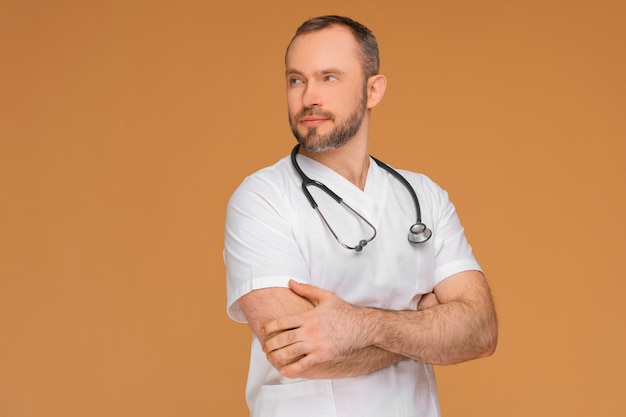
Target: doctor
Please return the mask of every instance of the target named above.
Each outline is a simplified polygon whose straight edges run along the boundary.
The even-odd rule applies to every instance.
[[[368,149],[370,114],[382,99],[388,82],[380,73],[377,41],[368,28],[346,17],[324,16],[307,20],[297,31],[286,52],[286,91],[290,125],[299,145],[295,162],[305,175],[328,186],[359,214],[351,212],[315,187],[311,187],[321,214],[312,209],[302,191],[302,180],[288,156],[246,178],[230,199],[227,211],[224,254],[227,271],[228,313],[232,319],[250,324],[253,334],[246,398],[252,417],[356,416],[393,417],[439,416],[439,407],[432,365],[456,363],[491,355],[496,348],[497,330],[496,316],[488,285],[472,253],[455,210],[444,191],[423,174],[400,170],[419,198],[424,223],[432,229],[432,237],[419,245],[407,240],[407,231],[415,219],[415,208],[405,185],[371,160]],[[370,224],[377,230],[375,237],[357,251],[343,246],[339,242],[359,242],[372,236]]]

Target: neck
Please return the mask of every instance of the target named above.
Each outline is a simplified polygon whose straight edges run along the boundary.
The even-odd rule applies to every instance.
[[[367,145],[367,138],[362,138],[354,137],[347,143],[339,148],[320,152],[307,152],[304,148],[300,148],[299,153],[311,158],[333,170],[362,190],[364,189],[370,162]]]

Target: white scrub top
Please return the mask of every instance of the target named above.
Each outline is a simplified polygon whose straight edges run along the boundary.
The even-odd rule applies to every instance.
[[[346,301],[355,305],[394,310],[416,309],[421,296],[432,291],[435,285],[447,277],[466,270],[481,270],[467,241],[455,210],[446,193],[426,176],[406,171],[399,171],[413,187],[419,199],[423,222],[434,231],[432,238],[424,244],[413,244],[408,241],[409,228],[416,222],[415,206],[407,188],[371,160],[365,187],[362,191],[336,172],[305,156],[297,155],[298,161],[306,176],[323,183],[375,226],[378,235],[360,252],[345,249],[337,242],[302,192],[302,183],[288,156],[246,178],[230,199],[227,210],[224,256],[227,273],[227,312],[234,321],[247,321],[236,302],[241,296],[255,289],[287,286],[290,278],[332,291]],[[440,416],[434,373],[431,365],[408,360],[365,376],[328,380],[295,380],[284,377],[267,361],[257,338],[253,335],[246,397],[252,417],[346,417],[413,417]],[[373,230],[362,220],[315,187],[308,187],[323,214],[342,241],[351,246],[372,236]]]

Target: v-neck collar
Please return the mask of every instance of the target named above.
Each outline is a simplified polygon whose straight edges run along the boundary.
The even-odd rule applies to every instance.
[[[387,180],[386,172],[379,167],[374,160],[370,158],[370,162],[366,179],[364,190],[361,189],[335,171],[321,163],[307,156],[298,154],[297,161],[305,175],[311,179],[321,182],[342,198],[345,202],[365,216],[369,221],[378,222],[379,209],[380,205],[386,198],[388,191],[389,184]]]
[[[376,170],[373,167],[377,164],[370,158],[364,189],[362,190],[340,174],[323,164],[307,156],[300,154],[296,155],[297,161],[306,176],[314,180],[324,183],[332,189],[332,187],[328,184],[332,184],[344,190],[350,190],[350,192],[364,194],[368,194],[368,188],[372,188],[371,183],[374,179]]]

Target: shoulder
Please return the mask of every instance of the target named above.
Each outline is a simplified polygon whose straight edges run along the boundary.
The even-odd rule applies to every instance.
[[[272,165],[263,168],[245,177],[244,179],[231,195],[229,204],[233,204],[238,202],[247,201],[255,196],[267,199],[284,195],[285,189],[291,186],[294,181],[294,174],[289,157],[285,156]]]
[[[443,202],[448,200],[448,193],[427,175],[422,173],[400,168],[394,168],[412,187],[421,200],[427,200],[435,202]]]
[[[417,172],[404,169],[396,168],[396,171],[409,183],[417,198],[423,220],[427,220],[434,227],[436,223],[443,219],[449,219],[451,214],[454,213],[455,209],[451,201],[447,192],[427,175]],[[389,178],[394,189],[399,190],[399,187],[405,188],[399,182]]]
[[[428,176],[424,174],[404,170],[400,170],[401,174],[413,185],[416,190],[421,192],[425,198],[433,198],[439,200],[441,199],[448,200],[448,194],[441,186]]]

